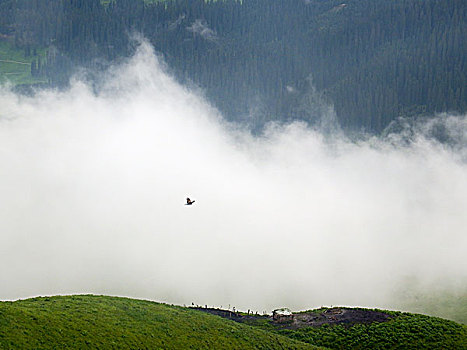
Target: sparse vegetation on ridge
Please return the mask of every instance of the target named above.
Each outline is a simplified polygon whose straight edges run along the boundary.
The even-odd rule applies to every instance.
[[[294,339],[316,345],[323,346],[333,349],[448,349],[456,350],[467,349],[467,326],[440,318],[417,314],[378,310],[366,310],[369,312],[378,312],[390,316],[386,321],[380,322],[345,323],[327,324],[315,327],[305,327],[293,330],[289,325],[275,325],[270,322],[251,323],[255,326],[282,334]],[[317,314],[327,311],[324,309],[308,311]],[[364,310],[366,309],[346,309],[350,310]]]
[[[219,315],[236,321],[290,337],[297,340],[333,349],[456,349],[467,349],[467,326],[436,317],[430,317],[425,315],[374,309],[339,307],[302,311],[294,314],[293,321],[282,322],[273,320],[272,318],[258,315],[244,315],[237,313],[232,316],[225,312],[215,309],[199,309],[203,311]]]

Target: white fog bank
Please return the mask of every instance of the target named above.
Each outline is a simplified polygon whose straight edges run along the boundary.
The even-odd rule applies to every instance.
[[[332,141],[300,124],[271,128],[262,137],[254,137],[223,122],[218,113],[199,96],[180,85],[167,74],[148,45],[144,42],[130,61],[109,71],[99,94],[83,83],[76,82],[68,92],[42,92],[33,97],[20,97],[5,89],[0,92],[0,299],[15,299],[38,295],[85,293],[123,295],[172,303],[210,305],[262,311],[285,305],[298,310],[325,305],[355,305],[390,308],[390,298],[405,282],[416,280],[420,286],[442,285],[455,290],[467,291],[467,168],[464,143],[453,149],[416,134],[411,144],[398,146],[394,139],[351,142],[337,135]],[[466,116],[448,117],[450,127],[467,140]],[[196,200],[193,206],[184,206],[186,196]]]

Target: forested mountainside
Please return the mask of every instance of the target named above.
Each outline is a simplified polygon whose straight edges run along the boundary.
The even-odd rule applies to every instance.
[[[99,0],[0,0],[0,40],[9,41],[28,55],[34,55],[37,49],[48,48],[47,59],[38,57],[31,65],[31,74],[45,78],[54,86],[66,84],[71,73],[79,66],[99,68],[132,53],[131,33],[142,33],[163,56],[179,80],[200,86],[210,101],[230,119],[244,121],[257,128],[270,120],[284,121],[301,120],[318,124],[329,112],[328,105],[333,105],[340,123],[345,128],[379,132],[399,116],[414,116],[445,111],[463,113],[467,111],[467,3],[463,0],[228,0],[223,1],[179,0],[148,2],[140,0],[118,0],[103,2]]]

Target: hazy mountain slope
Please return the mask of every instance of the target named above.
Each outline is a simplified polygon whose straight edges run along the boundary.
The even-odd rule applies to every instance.
[[[315,347],[278,335],[193,310],[146,301],[112,297],[86,295],[88,296],[62,296],[46,298],[37,298],[12,302],[0,302],[0,349],[98,348],[124,348],[141,349],[145,348],[182,349],[190,348],[203,349],[270,349],[274,348],[291,349],[314,349]]]
[[[145,2],[141,0],[116,0],[104,6],[99,0],[60,1],[50,0],[0,0],[0,39],[8,40],[26,51],[36,47],[50,47],[49,54],[35,74],[47,76],[52,85],[63,85],[78,65],[97,69],[133,52],[128,34],[143,33],[164,57],[180,80],[198,85],[205,90],[207,96],[228,118],[246,122],[255,127],[271,120],[281,121],[304,120],[313,124],[327,117],[328,110],[315,107],[327,103],[333,105],[342,126],[351,129],[364,129],[379,132],[398,116],[413,116],[446,111],[464,113],[467,109],[467,45],[464,33],[467,29],[467,7],[463,0],[427,1],[401,0],[256,0],[230,1],[178,0],[163,2]]]

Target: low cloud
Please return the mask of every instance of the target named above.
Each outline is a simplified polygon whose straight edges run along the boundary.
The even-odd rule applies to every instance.
[[[180,85],[166,73],[147,43],[143,43],[134,57],[126,63],[112,69],[98,94],[79,80],[66,92],[44,91],[33,97],[18,96],[4,88],[0,96],[0,295],[0,299],[18,299],[36,295],[82,293],[122,295],[181,304],[195,303],[262,311],[283,305],[300,310],[323,305],[355,305],[391,308],[391,296],[409,280],[416,280],[419,286],[444,285],[457,290],[467,289],[467,237],[464,232],[467,225],[467,167],[463,155],[466,139],[459,136],[455,148],[417,131],[402,146],[395,135],[356,142],[339,135],[333,138],[299,124],[272,126],[259,138],[224,122],[218,112],[199,96]],[[443,127],[464,128],[455,135],[466,135],[465,116],[452,117]],[[197,201],[192,207],[183,205],[187,196]]]
[[[199,35],[205,39],[213,42],[218,40],[217,34],[214,30],[210,29],[206,21],[199,19],[198,19],[193,22],[191,26],[187,27],[187,30]]]

